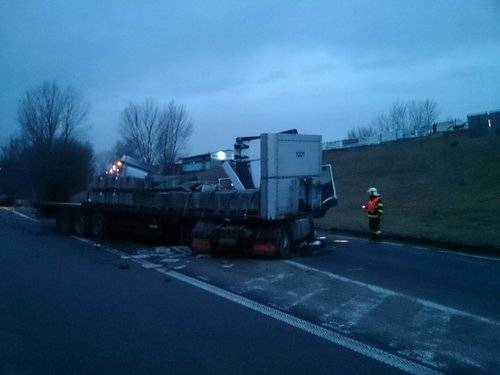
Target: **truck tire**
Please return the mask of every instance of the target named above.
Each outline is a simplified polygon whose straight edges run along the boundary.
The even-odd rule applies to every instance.
[[[101,213],[96,213],[92,215],[91,220],[91,224],[90,229],[92,237],[97,238],[95,239],[100,239],[104,238],[107,232],[109,224],[108,220],[105,214]]]
[[[58,211],[56,218],[56,225],[57,229],[60,233],[65,235],[69,235],[73,233],[73,212],[70,211],[72,210],[66,209],[62,209]]]
[[[82,210],[78,212],[77,213],[74,219],[74,231],[76,235],[85,237],[89,235],[90,233],[90,218],[88,214]]]
[[[290,230],[287,225],[283,225],[278,229],[277,246],[277,255],[281,258],[288,258],[292,255],[293,249],[293,243],[292,236]]]

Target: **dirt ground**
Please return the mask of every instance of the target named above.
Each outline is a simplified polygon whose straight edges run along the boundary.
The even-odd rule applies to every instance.
[[[316,222],[321,229],[367,230],[366,216],[360,206],[367,198],[366,190],[373,185],[380,190],[384,204],[384,214],[382,220],[382,228],[385,234],[411,237],[476,246],[500,247],[500,137],[479,137],[464,133],[439,134],[426,138],[403,140],[372,146],[342,150],[325,151],[324,160],[334,165],[339,205]]]

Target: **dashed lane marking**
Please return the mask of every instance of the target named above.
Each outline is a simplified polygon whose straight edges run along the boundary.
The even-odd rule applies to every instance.
[[[429,308],[433,308],[446,313],[458,316],[464,316],[470,318],[489,324],[500,327],[500,322],[481,316],[457,309],[420,298],[411,296],[398,292],[371,284],[355,280],[336,274],[305,265],[304,264],[289,260],[285,260],[284,262],[302,270],[321,274],[333,279],[352,284],[366,288],[376,293],[388,296],[397,296],[417,303]]]
[[[291,326],[367,357],[401,370],[413,374],[435,374],[439,373],[438,371],[407,359],[368,345],[361,342],[306,321],[268,306],[259,303],[236,294],[199,280],[174,271],[169,271],[162,267],[143,259],[137,258],[130,258],[130,261],[137,263],[144,268],[151,269],[208,292],[262,314],[282,322]],[[127,255],[117,250],[106,246],[101,245],[101,249],[120,258]],[[76,236],[70,236],[74,239],[86,244],[96,245],[94,241]],[[21,216],[27,219],[41,223],[40,221],[31,218],[23,214],[17,213]]]
[[[279,321],[318,337],[367,357],[383,363],[390,366],[412,374],[435,374],[439,373],[438,371],[411,361],[404,358],[365,344],[361,342],[306,321],[281,311],[246,298],[191,277],[185,275],[174,271],[167,271],[159,268],[155,270],[178,280],[199,288],[213,294]]]
[[[130,258],[130,260],[138,264],[145,269],[150,269],[171,277],[178,280],[235,303],[296,328],[367,357],[411,374],[440,374],[437,370],[412,361],[405,358],[382,350],[317,325],[268,306],[262,304],[226,290],[207,283],[198,279],[182,274],[178,272],[169,270],[141,258]],[[104,250],[118,256],[122,255],[118,250],[105,246]],[[87,239],[74,236],[72,237],[78,240],[87,243]]]
[[[144,268],[151,269],[226,299],[289,325],[365,356],[407,372],[416,374],[425,373],[438,373],[436,367],[432,366],[428,367],[424,364],[409,359],[404,355],[393,354],[368,345],[344,335],[306,321],[284,312],[262,304],[226,290],[177,272],[158,266],[144,259],[136,259],[130,258],[131,261],[138,264]],[[328,272],[316,269],[291,261],[284,262],[306,270],[323,273],[334,279],[352,283],[368,288],[373,291],[390,295],[400,296],[420,303],[428,307],[437,309],[447,313],[465,316],[498,326],[500,323],[489,319],[418,298],[411,297],[406,295],[370,284],[364,283]],[[107,246],[100,245],[106,251],[120,258],[127,254]],[[95,246],[99,244],[88,239],[72,236],[76,240]],[[42,224],[40,221],[18,212],[12,211],[21,217]]]

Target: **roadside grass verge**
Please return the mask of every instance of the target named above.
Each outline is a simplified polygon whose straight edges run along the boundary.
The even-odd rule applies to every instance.
[[[319,228],[359,232],[368,230],[365,212],[359,207],[367,198],[366,189],[371,186],[379,187],[384,204],[382,227],[384,234],[401,238],[418,239],[478,248],[495,248],[500,252],[500,137],[473,137],[466,132],[462,133],[440,134],[426,138],[402,140],[379,145],[350,149],[325,151],[323,160],[334,165],[336,184],[340,204],[328,212],[324,218],[316,220]]]

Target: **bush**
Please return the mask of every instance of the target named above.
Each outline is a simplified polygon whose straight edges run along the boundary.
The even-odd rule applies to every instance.
[[[84,189],[88,178],[92,173],[92,158],[93,154],[91,146],[75,140],[56,140],[50,146],[44,145],[27,145],[16,139],[11,141],[9,145],[4,149],[0,164],[2,166],[0,178],[0,187],[6,195],[41,200],[67,200],[72,195]]]

